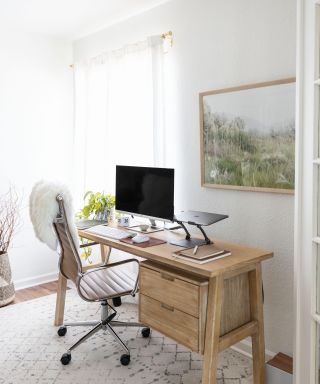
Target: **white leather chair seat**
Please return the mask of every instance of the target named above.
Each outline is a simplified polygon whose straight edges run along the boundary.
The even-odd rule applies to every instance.
[[[89,271],[80,279],[79,289],[82,295],[89,300],[101,300],[105,298],[120,296],[132,292],[135,286],[137,275],[129,270],[130,262],[122,265],[117,265],[113,267],[105,268]]]

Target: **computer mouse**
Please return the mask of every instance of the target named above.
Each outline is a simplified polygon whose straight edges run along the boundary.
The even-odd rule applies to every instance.
[[[132,238],[133,242],[137,243],[141,243],[149,241],[151,239],[147,236],[143,235],[137,235],[133,237]]]

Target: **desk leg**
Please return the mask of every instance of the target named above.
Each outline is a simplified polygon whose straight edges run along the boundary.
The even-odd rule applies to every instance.
[[[262,278],[261,263],[259,263],[254,270],[249,272],[250,305],[251,311],[251,320],[256,320],[258,323],[258,332],[252,336],[252,344],[253,366],[253,370],[254,384],[265,384],[265,352],[264,329],[263,309],[262,286]]]
[[[67,283],[67,279],[59,272],[58,284],[56,302],[55,317],[54,326],[58,326],[63,324],[64,314],[65,302]]]
[[[223,295],[223,283],[224,281],[223,276],[218,276],[209,280],[208,302],[207,311],[206,322],[205,345],[202,379],[202,384],[216,384],[217,367],[218,359],[219,344],[220,330],[221,314]]]
[[[107,264],[109,260],[109,258],[111,251],[111,247],[105,246],[107,245],[100,244],[100,254],[101,260],[103,264]]]

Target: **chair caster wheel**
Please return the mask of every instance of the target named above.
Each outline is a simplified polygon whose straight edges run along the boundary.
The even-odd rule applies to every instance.
[[[130,355],[126,354],[123,354],[120,359],[120,361],[122,365],[127,366],[130,362]]]
[[[150,328],[146,327],[148,328],[143,328],[141,332],[141,333],[144,338],[148,338],[150,335]]]
[[[71,354],[69,353],[64,353],[61,358],[60,360],[63,365],[68,365],[70,363],[71,359]]]
[[[63,326],[59,328],[57,332],[57,334],[61,337],[66,335],[67,331],[67,327]]]

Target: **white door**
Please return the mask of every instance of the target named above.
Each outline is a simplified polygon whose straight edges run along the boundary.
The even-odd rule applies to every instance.
[[[319,368],[320,356],[320,263],[320,136],[320,42],[320,0],[298,0],[298,29],[297,40],[298,44],[297,65],[297,149],[296,172],[295,240],[295,273],[296,325],[294,363],[296,384],[320,384]]]

